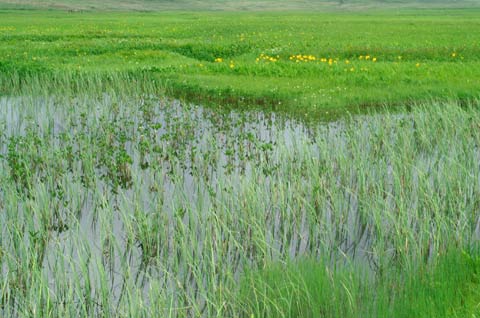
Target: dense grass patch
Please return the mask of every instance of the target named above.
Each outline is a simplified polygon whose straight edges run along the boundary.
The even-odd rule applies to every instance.
[[[22,79],[22,87],[29,87],[40,81],[49,83],[49,77],[67,77],[83,79],[115,73],[128,74],[132,78],[148,82],[154,81],[161,82],[171,95],[199,102],[209,101],[234,104],[256,104],[301,113],[323,113],[347,107],[393,105],[434,98],[469,100],[478,97],[480,66],[480,46],[476,36],[480,31],[478,23],[479,10],[467,10],[417,11],[341,13],[176,13],[80,13],[67,14],[62,12],[3,12],[0,24],[0,82],[9,81],[11,77]],[[8,85],[2,85],[1,94],[11,94],[16,89]],[[51,91],[55,90],[57,83],[51,79]]]
[[[296,261],[289,261],[285,264],[267,264],[265,268],[257,271],[246,271],[242,281],[237,301],[240,306],[240,311],[244,312],[243,317],[348,317],[362,315],[360,301],[364,304],[373,303],[375,297],[373,292],[368,287],[372,284],[367,276],[363,277],[351,267],[351,272],[344,268],[332,270],[325,262],[311,259],[301,259]]]
[[[240,308],[241,317],[354,317],[383,317],[400,318],[417,317],[422,318],[439,317],[474,317],[480,313],[480,259],[475,252],[471,254],[457,250],[451,250],[427,264],[423,263],[409,269],[394,269],[377,277],[361,264],[351,264],[347,266],[333,266],[327,262],[310,259],[302,259],[281,264],[277,263],[267,264],[262,270],[246,271],[241,282],[238,297],[232,302]]]

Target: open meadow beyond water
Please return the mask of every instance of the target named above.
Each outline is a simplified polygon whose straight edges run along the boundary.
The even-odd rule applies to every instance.
[[[293,12],[72,12],[20,10],[0,10],[0,317],[208,317],[275,318],[279,317],[342,318],[471,318],[480,316],[480,36],[480,10],[417,10],[311,13]]]
[[[234,12],[214,13],[99,13],[83,12],[77,13],[24,11],[1,11],[0,28],[0,91],[5,93],[28,88],[40,80],[44,89],[57,92],[66,86],[69,90],[78,88],[80,77],[101,77],[100,82],[108,82],[111,74],[122,74],[134,80],[147,81],[164,89],[172,96],[183,97],[196,102],[243,105],[260,105],[267,109],[289,110],[308,117],[324,115],[328,112],[344,112],[346,108],[355,109],[359,106],[399,105],[423,100],[452,98],[462,100],[477,98],[480,85],[480,9],[459,10],[426,10],[342,13],[242,13]]]

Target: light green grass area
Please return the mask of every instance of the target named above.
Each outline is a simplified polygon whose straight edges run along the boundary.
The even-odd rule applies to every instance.
[[[319,114],[358,106],[393,105],[434,98],[467,100],[477,97],[480,84],[480,45],[477,35],[480,31],[480,10],[435,11],[415,10],[416,11],[345,13],[119,13],[2,12],[0,22],[0,82],[2,94],[12,93],[13,87],[26,87],[38,77],[45,77],[40,81],[52,83],[51,91],[56,89],[56,82],[48,79],[54,77],[83,77],[89,74],[128,73],[130,77],[155,80],[173,96],[186,97],[195,102],[215,102],[237,104],[260,104],[269,109],[273,107],[300,113]]]

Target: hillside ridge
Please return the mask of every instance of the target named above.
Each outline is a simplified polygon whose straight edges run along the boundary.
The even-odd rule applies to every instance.
[[[316,0],[312,1],[302,0],[243,0],[239,1],[229,0],[135,0],[131,1],[123,0],[106,0],[102,1],[88,0],[83,1],[73,0],[0,0],[0,9],[35,9],[60,10],[73,12],[86,11],[155,11],[180,10],[235,11],[273,11],[296,10],[338,10],[343,11],[375,9],[379,10],[386,9],[449,8],[480,8],[480,1],[474,0],[458,0],[454,1],[442,0]]]

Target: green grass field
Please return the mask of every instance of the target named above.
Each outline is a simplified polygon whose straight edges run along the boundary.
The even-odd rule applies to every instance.
[[[480,10],[476,1],[351,1],[339,2],[263,1],[34,1],[0,0],[0,317],[111,317],[370,318],[479,318],[480,312]]]
[[[457,99],[466,100],[478,97],[480,66],[480,45],[477,35],[480,31],[480,10],[418,11],[343,13],[113,13],[3,12],[0,22],[0,36],[2,43],[0,49],[1,91],[5,94],[18,85],[9,82],[12,78],[19,82],[37,77],[47,77],[42,83],[56,76],[91,74],[127,73],[134,78],[147,77],[160,83],[174,96],[186,97],[195,102],[207,102],[260,104],[269,109],[273,107],[301,113],[325,113],[349,107],[390,104],[397,105],[432,99]]]

